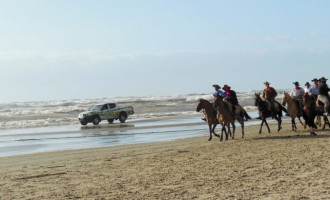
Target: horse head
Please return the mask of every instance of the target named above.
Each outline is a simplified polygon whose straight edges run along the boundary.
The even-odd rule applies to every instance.
[[[260,93],[255,93],[255,106],[258,106],[261,100]]]
[[[308,93],[304,93],[303,98],[303,104],[309,104],[313,102],[312,95],[311,97]]]
[[[223,101],[223,97],[222,96],[218,94],[219,95],[215,96],[215,98],[213,100],[213,108],[216,109],[217,109],[217,108]]]
[[[199,104],[197,106],[196,111],[199,112],[200,112],[201,109],[203,109],[203,100],[205,100],[201,98],[200,100],[199,98]]]
[[[283,95],[282,101],[282,105],[285,106],[286,105],[288,96],[289,96],[287,92],[284,92]]]

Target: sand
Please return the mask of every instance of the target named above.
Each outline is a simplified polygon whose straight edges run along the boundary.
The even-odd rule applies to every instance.
[[[216,138],[209,142],[207,127],[205,127],[205,136],[165,142],[67,151],[63,151],[16,156],[0,158],[0,199],[163,199],[330,199],[330,130],[318,131],[318,136],[310,136],[308,131],[299,126],[297,132],[289,131],[290,126],[287,122],[280,133],[275,133],[276,127],[272,125],[270,134],[265,132],[260,135],[257,133],[259,126],[246,127],[246,137],[242,140],[239,129],[235,139],[221,142]]]

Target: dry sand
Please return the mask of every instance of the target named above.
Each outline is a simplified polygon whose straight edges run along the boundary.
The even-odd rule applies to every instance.
[[[301,126],[298,127],[299,131],[295,132],[288,130],[290,126],[287,122],[280,133],[275,133],[276,127],[271,125],[272,133],[257,134],[259,126],[253,126],[246,128],[246,137],[241,139],[240,129],[236,135],[236,139],[220,142],[217,137],[208,143],[207,127],[205,127],[205,136],[201,137],[156,143],[67,151],[44,153],[0,158],[0,199],[163,199],[330,199],[330,130],[319,131],[317,136],[310,136],[308,130],[303,130]]]

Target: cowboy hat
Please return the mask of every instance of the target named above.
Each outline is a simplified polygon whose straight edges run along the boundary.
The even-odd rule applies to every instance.
[[[311,80],[312,82],[317,81],[319,80],[317,78],[313,78],[315,79]]]
[[[230,90],[230,85],[229,87],[226,83],[223,87],[224,88],[229,88]]]
[[[324,77],[323,77],[319,79],[319,81],[324,82],[327,80],[329,80]]]
[[[310,85],[309,81],[308,83],[307,81],[305,84],[306,87],[306,85]]]
[[[211,86],[213,86],[213,87],[221,89],[221,87],[219,85],[215,84]]]
[[[295,81],[297,82],[293,82],[294,85],[298,85],[299,87],[299,82]]]
[[[269,85],[270,83],[267,81],[264,82],[265,85]]]

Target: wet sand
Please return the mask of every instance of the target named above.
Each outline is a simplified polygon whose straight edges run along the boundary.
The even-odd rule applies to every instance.
[[[330,199],[330,130],[318,131],[318,136],[312,136],[299,125],[297,133],[288,129],[292,126],[287,122],[283,126],[283,130],[279,133],[275,132],[277,126],[271,125],[272,134],[267,134],[265,128],[262,135],[258,134],[259,126],[251,126],[246,128],[245,138],[241,139],[240,129],[236,132],[236,139],[220,142],[215,136],[212,141],[208,142],[208,132],[205,126],[205,136],[164,142],[109,147],[33,154],[0,158],[0,199]]]

